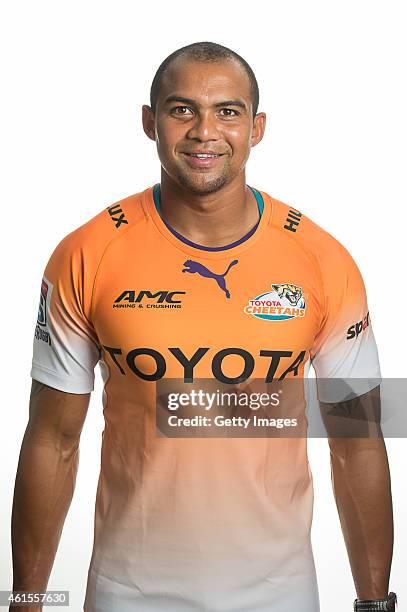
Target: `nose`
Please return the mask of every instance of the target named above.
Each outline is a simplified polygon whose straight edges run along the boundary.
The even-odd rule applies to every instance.
[[[190,128],[186,136],[191,139],[196,139],[202,142],[213,140],[218,140],[220,136],[219,133],[216,119],[211,112],[209,112],[198,114],[197,115],[193,124]]]

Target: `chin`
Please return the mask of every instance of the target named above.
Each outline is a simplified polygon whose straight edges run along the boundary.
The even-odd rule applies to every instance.
[[[200,177],[194,176],[179,176],[179,181],[182,186],[188,190],[194,193],[199,194],[207,194],[212,193],[217,191],[225,185],[228,181],[228,177],[222,175],[215,177],[206,177],[202,174]]]

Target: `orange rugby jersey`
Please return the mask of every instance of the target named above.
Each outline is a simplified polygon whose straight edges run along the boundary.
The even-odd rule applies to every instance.
[[[206,249],[184,240],[166,224],[159,211],[159,184],[107,207],[59,242],[47,263],[42,281],[38,318],[35,329],[31,376],[54,388],[73,393],[90,393],[94,387],[94,368],[98,362],[104,384],[103,398],[104,422],[101,467],[96,500],[94,543],[84,606],[85,612],[175,611],[248,612],[318,612],[318,592],[310,536],[313,502],[312,477],[307,458],[306,437],[251,437],[231,432],[224,436],[199,436],[196,431],[183,437],[165,437],[157,430],[156,413],[157,388],[164,382],[179,381],[185,385],[205,379],[214,390],[219,382],[234,385],[247,379],[276,380],[306,378],[312,362],[317,379],[350,378],[359,379],[358,395],[379,384],[380,366],[362,276],[347,249],[304,214],[264,192],[253,189],[259,203],[260,221],[244,240],[222,249]],[[335,402],[325,387],[320,384],[319,399]]]

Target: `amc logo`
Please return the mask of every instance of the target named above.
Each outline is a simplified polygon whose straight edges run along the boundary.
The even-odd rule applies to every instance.
[[[175,295],[184,295],[186,291],[167,291],[163,290],[153,293],[147,290],[142,290],[137,293],[135,290],[125,290],[116,298],[113,305],[123,303],[130,303],[128,304],[154,301],[156,303],[164,303],[177,304],[181,303],[181,299],[175,299]]]

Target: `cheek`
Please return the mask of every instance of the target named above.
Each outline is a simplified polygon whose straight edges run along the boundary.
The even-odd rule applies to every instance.
[[[180,139],[179,129],[176,128],[176,126],[167,124],[166,122],[158,122],[156,129],[157,136],[159,143],[160,149],[164,154],[167,150],[169,152],[175,148],[176,144]]]
[[[250,140],[251,134],[249,130],[242,130],[241,128],[237,128],[233,129],[232,126],[228,131],[226,137],[229,143],[233,150],[233,157],[244,158],[248,155],[247,154],[250,149]]]

